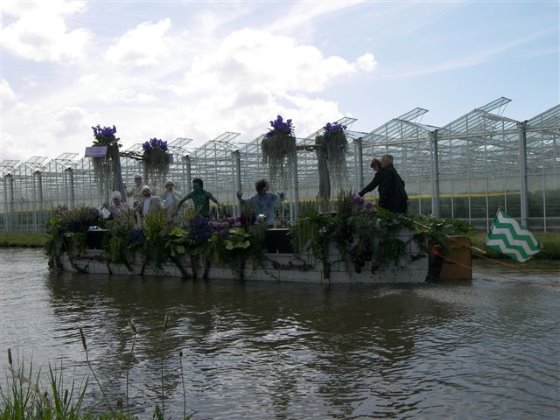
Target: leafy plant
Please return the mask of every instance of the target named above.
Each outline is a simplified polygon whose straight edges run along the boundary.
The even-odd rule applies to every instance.
[[[96,157],[92,158],[95,179],[102,197],[108,197],[109,191],[120,191],[124,194],[124,188],[122,178],[119,150],[120,145],[119,140],[115,135],[117,131],[116,126],[108,127],[104,127],[98,126],[92,127],[94,138],[93,146],[99,147],[103,146],[107,146],[107,153],[105,157]]]
[[[166,251],[165,246],[167,239],[167,222],[166,215],[164,210],[149,212],[145,217],[144,222],[145,226],[144,233],[144,239],[143,249],[144,263],[141,271],[143,274],[145,267],[149,264],[155,265],[156,269],[161,269],[163,265],[168,259],[168,255]]]
[[[332,123],[327,123],[323,128],[323,133],[317,136],[315,140],[316,145],[323,149],[323,150],[326,155],[328,168],[334,179],[340,180],[346,178],[347,174],[346,161],[346,153],[348,143],[345,132],[346,126],[345,126],[336,122]]]
[[[129,271],[132,271],[132,265],[135,261],[136,255],[142,248],[144,237],[143,230],[136,227],[136,225],[133,212],[128,212],[120,217],[119,217],[108,223],[108,231],[103,245],[107,258],[108,262],[116,264],[123,264],[127,267]]]
[[[61,267],[60,258],[63,252],[67,252],[70,259],[82,253],[86,249],[87,233],[90,226],[99,225],[103,225],[103,221],[99,219],[98,210],[82,206],[71,208],[64,206],[56,208],[53,212],[47,223],[47,229],[48,239],[45,245],[45,250],[49,258],[49,266],[55,268]]]
[[[293,132],[293,127],[291,119],[284,121],[282,116],[278,115],[275,121],[269,121],[272,128],[261,141],[261,148],[264,162],[268,167],[270,180],[273,184],[279,181],[282,188],[286,188],[288,176],[293,170],[293,163],[295,158],[296,148],[296,139]]]
[[[441,219],[430,219],[419,216],[410,216],[392,213],[383,209],[376,210],[372,204],[349,192],[341,192],[336,201],[336,212],[332,214],[322,214],[313,209],[308,209],[291,229],[292,240],[297,249],[308,249],[312,255],[322,261],[324,273],[327,277],[330,269],[329,250],[330,244],[335,244],[344,260],[349,257],[358,273],[369,261],[372,271],[390,264],[397,264],[406,254],[406,247],[410,241],[415,241],[421,250],[427,250],[431,244],[437,244],[447,249],[447,236],[454,234],[465,234],[471,229],[470,225]],[[404,241],[398,236],[403,230],[411,232],[410,240]]]
[[[157,138],[153,138],[143,144],[143,158],[145,171],[147,180],[158,181],[163,182],[165,179],[169,170],[169,166],[171,161],[171,158],[168,152],[168,147],[167,142]]]
[[[216,235],[212,236],[211,242],[213,249],[213,256],[216,262],[228,266],[239,280],[243,281],[246,264],[250,258],[255,266],[262,265],[264,253],[264,238],[266,229],[266,225],[255,225],[249,227],[248,230],[236,227],[229,229],[225,235]]]

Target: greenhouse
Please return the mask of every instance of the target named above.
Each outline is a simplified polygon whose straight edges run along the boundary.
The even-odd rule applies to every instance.
[[[410,213],[465,220],[482,230],[488,229],[499,207],[523,224],[537,231],[551,231],[560,229],[560,104],[526,121],[516,121],[503,115],[509,99],[499,98],[468,113],[441,127],[421,123],[429,110],[416,108],[368,132],[352,131],[355,118],[345,117],[337,122],[347,127],[346,171],[340,176],[331,176],[333,198],[338,191],[359,191],[372,178],[370,163],[372,158],[390,154],[394,157],[395,166],[406,183]],[[24,162],[9,160],[0,161],[0,231],[45,231],[49,213],[59,205],[98,207],[108,199],[110,185],[99,187],[91,158],[72,153],[63,153],[53,159],[35,156]],[[240,133],[227,132],[197,147],[192,147],[193,139],[181,138],[169,142],[168,151],[173,157],[165,177],[174,181],[181,195],[190,192],[192,178],[202,178],[206,189],[235,213],[239,212],[236,192],[241,191],[247,196],[253,195],[255,181],[270,176],[261,147],[264,134],[249,142],[239,142]],[[286,180],[272,184],[273,191],[286,193],[285,208],[289,220],[298,219],[302,205],[319,205],[317,199],[319,188],[318,156],[314,148],[317,136],[324,132],[319,126],[317,131],[305,137],[296,137],[297,150]],[[136,144],[120,154],[123,183],[131,187],[135,173],[145,175],[142,161],[133,157],[142,151],[142,144]],[[148,178],[150,186],[161,192],[165,178]],[[375,192],[365,197],[375,199]]]

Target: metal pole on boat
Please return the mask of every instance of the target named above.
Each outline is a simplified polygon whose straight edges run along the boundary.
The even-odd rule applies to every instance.
[[[358,184],[356,190],[360,191],[364,188],[363,173],[363,151],[362,136],[354,141],[355,154],[357,161],[355,164],[355,168],[357,172],[356,176]]]
[[[521,223],[525,226],[527,226],[528,212],[528,194],[527,171],[527,145],[526,126],[526,122],[521,122],[516,125],[519,130],[519,141],[520,163],[520,179],[521,183],[520,188],[520,197]]]
[[[190,156],[187,155],[183,157],[183,158],[185,165],[186,179],[187,189],[187,193],[192,191],[191,170],[191,161]]]
[[[241,213],[240,205],[237,199],[236,194],[238,192],[242,192],[241,171],[240,153],[238,149],[232,152],[232,156],[234,165],[235,175],[235,184],[233,202],[235,203],[234,208],[236,212],[236,215],[240,215]]]
[[[74,208],[75,202],[75,197],[73,169],[68,167],[65,171],[68,177],[68,182],[70,191],[69,192],[69,198],[70,206]]]
[[[293,162],[293,200],[292,221],[294,222],[298,220],[299,204],[299,196],[298,173],[297,151],[294,151]]]
[[[10,222],[11,214],[13,210],[13,176],[9,173],[4,176],[4,191],[5,213],[5,223],[6,231],[9,232],[10,230]],[[10,190],[8,193],[8,189]]]
[[[42,173],[38,170],[33,173],[33,215],[34,231],[38,231],[38,212],[42,210],[43,195],[42,192]]]
[[[431,200],[432,208],[432,215],[435,217],[440,217],[439,194],[440,194],[439,187],[439,158],[438,153],[437,134],[437,130],[429,132],[429,141],[431,149],[431,165],[432,169],[431,174],[431,180],[432,196]]]

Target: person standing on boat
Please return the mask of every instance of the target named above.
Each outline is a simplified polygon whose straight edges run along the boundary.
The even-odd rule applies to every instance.
[[[379,206],[394,213],[406,213],[408,205],[408,197],[405,188],[405,184],[396,170],[393,165],[393,155],[385,154],[381,160],[381,169],[377,171],[376,176],[379,176],[377,183],[379,194]],[[373,186],[375,180],[375,176],[373,181],[359,193],[362,197],[367,192],[372,190],[376,186]],[[373,188],[369,189],[371,185]]]
[[[361,190],[358,194],[362,197],[368,192],[372,191],[379,186],[380,181],[382,176],[382,165],[380,159],[374,158],[371,163],[370,166],[374,173],[374,177],[372,181]]]
[[[112,218],[115,219],[119,217],[128,211],[127,203],[122,201],[122,196],[120,191],[113,191],[111,195],[111,202],[108,207],[110,213]]]
[[[284,194],[282,193],[276,194],[269,192],[269,183],[264,178],[256,182],[255,187],[257,194],[249,199],[245,200],[242,199],[242,192],[238,191],[237,196],[241,206],[250,210],[253,214],[255,220],[258,220],[260,215],[264,215],[269,226],[275,225],[275,210],[281,203],[284,198]]]
[[[143,186],[141,190],[142,192],[142,198],[136,208],[136,211],[142,221],[146,215],[152,212],[158,211],[162,209],[162,206],[160,198],[155,196],[152,196],[150,186]]]
[[[194,178],[192,182],[193,191],[188,194],[184,197],[178,202],[177,208],[174,213],[176,215],[179,209],[184,202],[190,199],[192,199],[194,206],[196,211],[199,216],[208,217],[210,216],[210,201],[214,202],[219,206],[218,200],[209,192],[203,189],[203,183],[202,179],[198,178]]]
[[[125,185],[126,192],[126,196],[129,197],[132,202],[132,208],[135,209],[142,198],[143,179],[140,174],[134,174],[134,184],[129,190]]]
[[[165,184],[165,190],[160,196],[163,206],[166,210],[167,221],[171,221],[176,213],[176,210],[181,197],[174,189],[175,187],[175,183],[169,179]]]

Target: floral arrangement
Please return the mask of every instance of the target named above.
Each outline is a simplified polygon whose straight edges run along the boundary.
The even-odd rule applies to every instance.
[[[117,130],[115,126],[109,127],[102,127],[98,125],[92,128],[95,137],[94,146],[109,146],[116,145],[120,146],[117,141],[121,140],[115,136]]]
[[[168,150],[167,142],[156,138],[152,138],[144,143],[143,144],[143,155],[142,160],[143,160],[147,179],[151,179],[153,181],[157,181],[164,182],[168,172],[171,159]]]
[[[296,139],[294,135],[294,129],[291,118],[284,121],[282,116],[278,115],[275,121],[269,121],[272,128],[266,134],[261,143],[261,147],[264,163],[268,165],[269,173],[269,178],[273,184],[278,180],[282,182],[282,187],[286,189],[288,175],[293,165],[293,159],[295,159],[296,147]]]
[[[327,123],[323,128],[323,133],[316,137],[316,144],[319,149],[318,154],[322,153],[327,160],[327,166],[329,171],[334,175],[334,179],[343,179],[347,176],[346,159],[346,153],[348,144],[345,132],[346,126],[336,122],[332,123]]]
[[[52,267],[60,266],[60,256],[66,252],[71,262],[86,248],[88,227],[94,225],[106,227],[107,232],[103,242],[104,253],[108,263],[123,264],[129,268],[140,256],[142,263],[142,274],[146,266],[162,267],[165,262],[172,261],[186,278],[206,278],[211,265],[216,264],[229,267],[238,279],[243,279],[248,260],[252,260],[254,268],[264,261],[266,224],[243,226],[240,217],[211,220],[199,217],[183,219],[177,224],[168,222],[164,211],[150,213],[146,216],[143,228],[139,230],[132,218],[124,217],[101,225],[96,211],[84,206],[72,209],[60,208],[54,211],[48,223],[49,240],[46,247]],[[447,250],[446,241],[447,235],[468,233],[470,225],[457,221],[391,213],[347,191],[335,199],[335,213],[322,213],[311,207],[302,210],[302,216],[289,227],[294,247],[301,251],[307,250],[323,263],[323,272],[328,276],[331,264],[331,244],[337,247],[343,260],[357,272],[368,269],[373,272],[385,265],[399,263],[404,258],[414,259],[424,257],[425,253],[407,256],[406,250],[409,242],[414,240],[421,250],[427,251],[430,244],[436,244]],[[398,234],[404,229],[413,233],[412,237],[405,242]]]
[[[102,196],[108,196],[110,191],[121,190],[122,179],[120,162],[119,147],[120,147],[119,140],[116,136],[117,129],[114,125],[111,127],[104,127],[98,126],[92,127],[94,138],[93,146],[98,147],[103,146],[107,146],[107,153],[106,157],[100,157],[92,158],[95,179],[97,183]],[[108,186],[110,180],[114,181]]]

